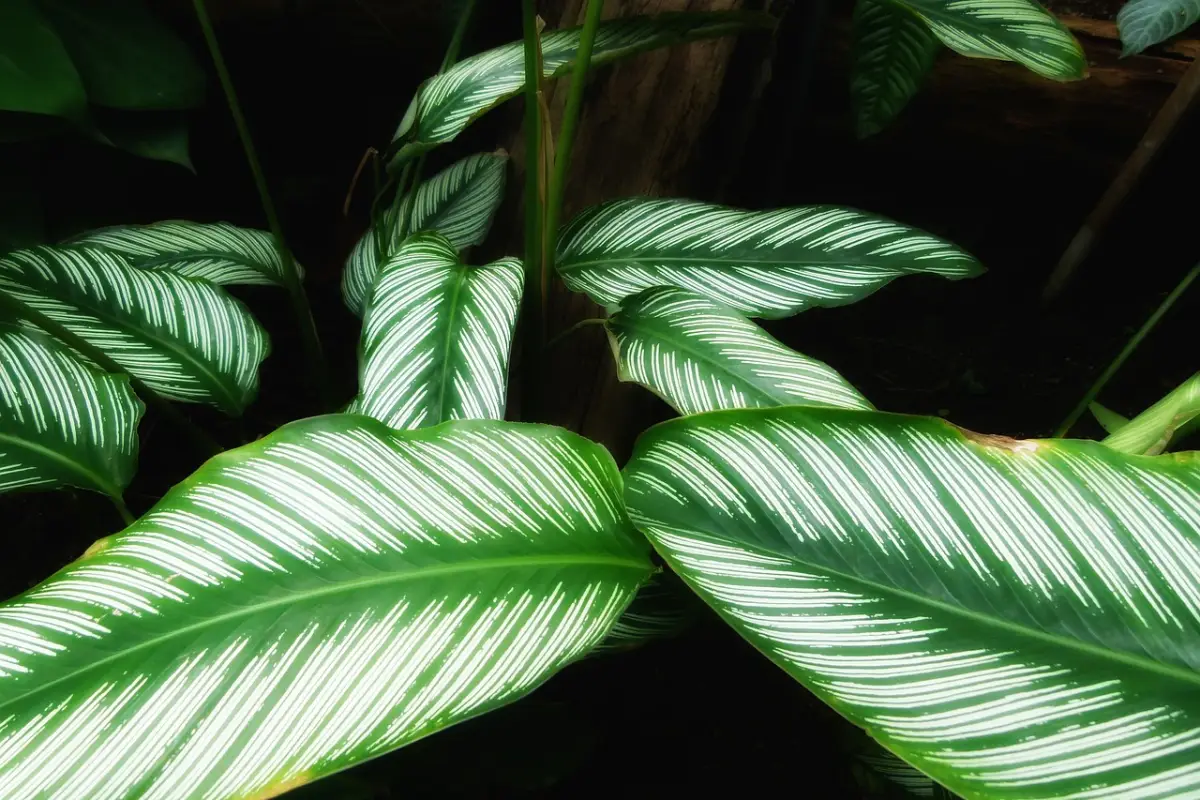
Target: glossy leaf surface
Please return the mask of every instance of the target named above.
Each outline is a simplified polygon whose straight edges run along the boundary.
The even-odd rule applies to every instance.
[[[366,418],[341,414],[302,421],[208,462],[126,531],[97,543],[84,558],[0,608],[0,706],[7,724],[0,732],[0,797],[244,798],[273,796],[514,700],[599,642],[651,570],[646,546],[623,515],[617,469],[604,448],[556,428],[473,421],[402,434]]]
[[[1190,423],[1200,417],[1200,373],[1197,373],[1151,407],[1116,430],[1102,441],[1105,445],[1125,453],[1147,455],[1156,455],[1163,452],[1181,430]]]
[[[1184,31],[1200,19],[1200,0],[1131,0],[1122,6],[1117,15],[1117,21],[1123,46],[1123,56],[1139,53],[1148,47],[1162,42]]]
[[[211,283],[166,272],[134,268],[118,255],[94,248],[53,248],[45,246],[14,252],[0,260],[0,290],[57,321],[98,348],[161,395],[178,400],[211,404],[228,413],[239,414],[257,393],[259,364],[270,351],[266,334],[242,304]]]
[[[949,242],[890,220],[847,208],[815,206],[753,212],[683,200],[636,198],[605,203],[581,212],[560,234],[556,263],[559,273],[570,289],[585,292],[601,305],[612,306],[643,289],[658,285],[669,285],[691,290],[748,315],[771,318],[785,317],[815,306],[840,306],[862,299],[897,277],[912,274],[930,274],[952,279],[977,276],[984,270],[977,260]]]
[[[124,376],[112,376],[79,360],[72,352],[46,335],[0,322],[0,492],[36,487],[75,486],[119,497],[135,471],[137,456],[137,428],[144,409]]]
[[[941,46],[940,42],[921,18],[907,8],[889,0],[857,0],[854,8],[851,77],[851,94],[855,111],[856,130],[859,137],[864,138],[880,132],[899,114],[918,91],[933,65]]]
[[[835,371],[823,363],[787,348],[745,317],[694,292],[673,287],[653,287],[633,296],[606,322],[621,379],[638,383],[653,391],[683,415],[720,409],[812,404],[867,409],[872,405]]]
[[[1194,453],[1158,457],[1126,456],[1094,441],[1022,441],[970,434],[941,420],[837,409],[793,408],[713,412],[667,422],[644,434],[626,471],[629,514],[675,571],[756,648],[903,759],[965,798],[1185,797],[1200,790],[1200,568],[1200,461]]]

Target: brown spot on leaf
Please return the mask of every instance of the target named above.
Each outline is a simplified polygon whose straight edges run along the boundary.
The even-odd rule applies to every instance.
[[[1030,453],[1035,452],[1039,449],[1040,445],[1037,441],[1017,439],[1001,435],[983,434],[961,428],[960,429],[964,436],[979,445],[1005,450],[1016,453]]]
[[[95,556],[107,549],[111,543],[112,537],[103,537],[93,542],[85,551],[80,560],[87,559]]]
[[[306,772],[295,776],[285,781],[271,785],[255,793],[243,796],[242,800],[269,800],[312,782],[313,776]]]

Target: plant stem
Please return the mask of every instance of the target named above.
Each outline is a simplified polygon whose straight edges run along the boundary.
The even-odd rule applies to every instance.
[[[193,0],[195,11],[224,93],[256,185],[265,216],[284,264],[284,279],[300,329],[314,392],[323,406],[327,404],[327,375],[323,352],[309,303],[303,287],[295,260],[285,241],[279,219],[268,189],[258,156],[203,0]]]
[[[457,61],[465,34],[474,10],[476,0],[466,0],[457,22],[438,73],[444,72]]]
[[[602,0],[588,0],[585,20],[582,30],[559,134],[555,143],[555,156],[552,176],[548,187],[543,236],[545,240],[543,269],[548,273],[553,274],[557,234],[562,210],[566,181],[588,73],[592,51],[604,4]]]
[[[522,415],[526,420],[534,417],[539,406],[539,382],[546,334],[543,310],[541,261],[544,214],[540,189],[542,146],[539,94],[541,81],[539,34],[535,0],[522,0],[525,79],[525,130],[526,142],[525,175],[525,285],[522,315],[523,340],[522,365]]]
[[[1078,420],[1128,358],[1196,278],[1200,275],[1200,262],[1189,271],[1135,334],[1095,382],[1084,397],[1054,434],[1055,438],[1063,437]]]
[[[560,344],[575,333],[584,328],[597,325],[605,325],[607,319],[597,318],[586,318],[575,323],[565,330],[552,337],[547,343],[546,350],[550,350]]]
[[[136,521],[126,505],[122,497],[119,494],[115,495],[109,495],[122,521],[126,527],[132,525]]]
[[[25,319],[56,339],[66,344],[109,373],[127,376],[131,387],[146,404],[154,408],[188,435],[198,448],[210,455],[218,454],[224,449],[168,401],[96,346],[60,323],[16,298],[0,293],[0,306],[7,305],[15,316]]]

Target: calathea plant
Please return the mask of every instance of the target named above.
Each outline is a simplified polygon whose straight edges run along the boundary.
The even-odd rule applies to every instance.
[[[587,210],[558,230],[565,163],[588,66],[655,46],[764,27],[770,20],[733,13],[601,20],[592,0],[584,27],[541,34],[526,0],[524,42],[447,64],[421,87],[388,153],[392,178],[381,192],[373,225],[346,263],[345,301],[363,316],[358,394],[343,412],[292,422],[254,443],[215,455],[147,512],[0,610],[0,797],[270,797],[517,699],[580,657],[674,629],[676,576],[762,653],[884,746],[863,763],[928,792],[923,774],[965,797],[1168,797],[1200,792],[1200,679],[1193,644],[1200,630],[1200,464],[1193,453],[1162,455],[1192,394],[1173,395],[1102,442],[1014,439],[965,431],[943,420],[880,412],[830,366],[791,350],[752,321],[858,301],[899,277],[973,278],[983,267],[951,242],[858,210],[818,206],[753,212],[676,199],[622,198]],[[0,261],[0,489],[72,485],[107,493],[128,518],[121,494],[134,470],[142,400],[176,414],[172,403],[203,403],[237,415],[253,400],[268,336],[229,288],[248,283],[299,286],[299,275],[278,236],[222,225],[167,222],[97,231],[61,245],[11,253]],[[610,309],[605,325],[621,375],[657,393],[682,415],[645,432],[622,471],[604,448],[562,428],[502,420],[518,316],[543,315],[548,264],[566,284]],[[472,155],[422,182],[423,158],[494,104],[525,90],[530,161],[551,169],[526,169],[527,256],[470,266],[462,253],[484,239],[504,184],[505,154]],[[543,77],[574,75],[554,161],[549,161],[537,99]],[[956,4],[945,4],[939,35],[955,44]],[[539,329],[525,318],[522,339],[535,369]],[[972,12],[977,29],[1008,23]]]

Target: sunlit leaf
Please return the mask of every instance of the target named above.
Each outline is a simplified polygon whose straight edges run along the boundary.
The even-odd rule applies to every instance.
[[[685,630],[694,621],[696,600],[678,578],[668,573],[660,572],[654,574],[639,590],[633,601],[611,629],[609,634],[593,652],[604,653],[631,650],[649,642],[676,636]]]
[[[715,412],[672,420],[644,433],[625,472],[629,514],[675,571],[756,648],[886,747],[957,794],[979,798],[1188,797],[1200,791],[1200,597],[1200,457],[1193,453],[1156,457],[1128,456],[1091,441],[1020,441],[965,432],[942,420],[839,409],[795,407]]]
[[[1200,373],[1197,373],[1148,409],[1116,430],[1102,442],[1106,445],[1124,453],[1150,455],[1161,454],[1183,428],[1200,416]]]
[[[147,799],[271,797],[517,699],[600,641],[652,568],[645,543],[629,525],[620,502],[620,475],[604,448],[560,429],[472,420],[401,434],[365,417],[339,415],[304,420],[211,460],[123,533],[97,542],[83,558],[0,608],[0,797],[131,798]]]
[[[1131,0],[1122,7],[1117,15],[1117,21],[1123,46],[1123,55],[1127,56],[1138,53],[1153,45],[1160,43],[1184,31],[1200,19],[1200,0]]]
[[[854,102],[857,134],[861,139],[880,132],[898,115],[917,92],[933,65],[941,46],[939,41],[922,19],[908,9],[890,0],[857,0],[854,11],[851,80],[851,95]]]

